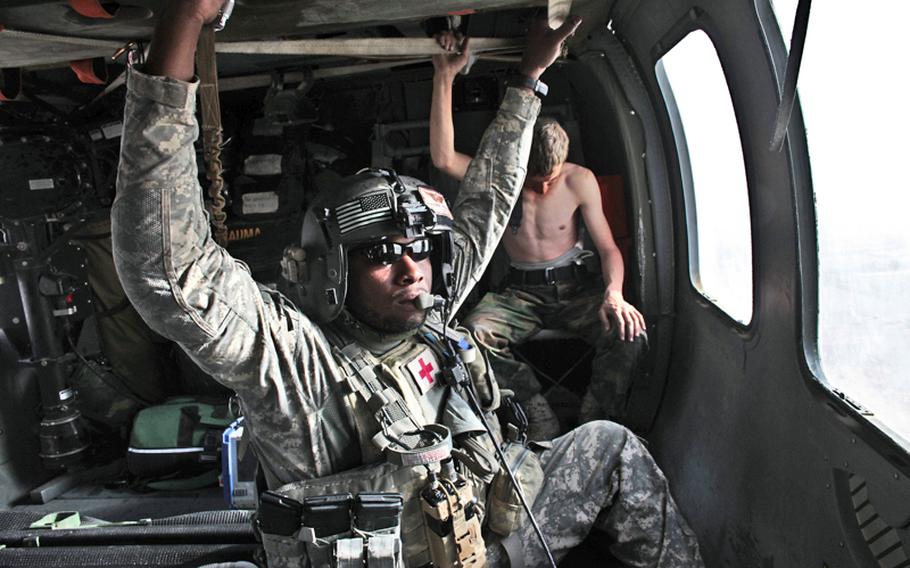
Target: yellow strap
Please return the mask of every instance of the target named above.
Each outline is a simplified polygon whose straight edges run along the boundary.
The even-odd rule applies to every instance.
[[[142,519],[135,521],[119,521],[113,522],[97,520],[90,523],[84,523],[78,511],[61,511],[49,513],[29,526],[30,529],[48,529],[52,530],[73,529],[87,529],[105,527],[126,526],[147,525],[151,524],[151,519]]]
[[[29,528],[34,529],[44,528],[51,529],[69,529],[78,528],[82,526],[81,518],[79,513],[74,511],[63,511],[50,513],[30,525]]]

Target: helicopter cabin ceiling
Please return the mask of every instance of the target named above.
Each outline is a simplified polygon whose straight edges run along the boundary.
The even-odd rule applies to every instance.
[[[314,0],[237,0],[228,27],[217,36],[221,53],[269,55],[294,55],[305,62],[332,56],[358,60],[427,57],[439,49],[428,38],[425,22],[433,18],[470,16],[487,24],[480,27],[483,34],[501,40],[488,45],[478,41],[474,52],[495,51],[517,53],[528,14],[549,12],[551,23],[557,23],[569,12],[589,17],[603,12],[613,3],[595,0]],[[128,2],[102,2],[98,0],[4,0],[0,9],[0,68],[35,68],[68,66],[72,61],[96,58],[111,58],[130,42],[146,42],[151,36],[157,16],[165,7],[167,0],[132,0]],[[230,50],[226,44],[257,42],[258,49]],[[278,47],[284,40],[297,40],[298,45]],[[250,71],[241,65],[237,72]],[[269,66],[259,60],[259,67]]]

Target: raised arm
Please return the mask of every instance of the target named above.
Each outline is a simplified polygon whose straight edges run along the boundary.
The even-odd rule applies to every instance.
[[[147,71],[130,69],[116,198],[112,211],[112,230],[115,264],[127,295],[144,320],[158,333],[180,344],[199,365],[223,383],[255,385],[270,358],[274,358],[279,347],[269,347],[270,342],[294,349],[298,337],[286,331],[310,325],[292,309],[259,288],[245,267],[212,240],[197,175],[196,156],[193,143],[199,133],[195,117],[195,95],[198,84],[192,80],[194,51],[203,23],[214,20],[222,0],[172,0],[159,21],[151,46]]]
[[[434,55],[433,59],[434,71],[429,133],[431,157],[435,168],[460,181],[464,179],[471,157],[456,151],[454,144],[454,130],[452,112],[452,87],[455,76],[467,63],[470,56],[469,39],[465,38],[458,51],[461,38],[450,32],[445,32],[437,36],[437,42],[450,53]]]
[[[194,58],[196,48],[202,27],[216,18],[225,0],[187,0],[179,2],[171,2],[157,23],[145,70],[150,75],[163,76],[182,81],[190,81],[194,76]]]
[[[619,337],[624,340],[631,341],[646,329],[644,316],[623,298],[624,262],[603,212],[601,194],[594,174],[586,168],[579,168],[570,183],[578,198],[583,220],[600,258],[603,277],[606,288],[603,302],[599,312],[600,319],[608,330],[614,323],[618,328]]]
[[[457,297],[452,311],[453,315],[466,295],[482,275],[504,231],[513,207],[520,193],[526,174],[534,123],[540,108],[540,101],[529,88],[509,87],[496,117],[485,132],[476,155],[468,167],[460,190],[454,204],[456,243],[456,283]],[[552,64],[560,53],[563,41],[570,36],[582,21],[576,17],[571,17],[557,30],[550,29],[544,21],[537,21],[529,32],[527,44],[519,71],[534,79],[538,79],[545,69]]]

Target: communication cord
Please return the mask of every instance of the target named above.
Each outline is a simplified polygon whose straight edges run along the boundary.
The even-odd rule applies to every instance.
[[[522,490],[514,474],[509,466],[502,450],[497,442],[474,391],[469,385],[462,383],[460,386],[467,395],[471,405],[480,419],[501,463],[509,478],[530,521],[547,556],[551,568],[558,568],[551,551]],[[447,335],[449,306],[450,302],[446,301],[443,308],[443,342],[449,349],[454,351],[453,346],[454,341],[450,341]]]

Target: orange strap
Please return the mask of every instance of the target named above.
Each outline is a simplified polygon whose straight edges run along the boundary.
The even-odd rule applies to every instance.
[[[113,19],[120,6],[115,3],[107,3],[114,6],[113,11],[111,11],[99,2],[99,0],[68,0],[69,5],[79,14],[88,18],[103,19]]]
[[[82,83],[89,84],[103,85],[107,83],[107,69],[104,58],[94,58],[90,59],[76,60],[70,62],[70,67]]]

